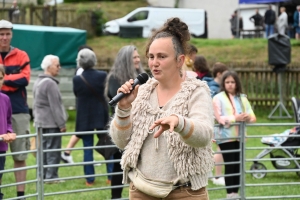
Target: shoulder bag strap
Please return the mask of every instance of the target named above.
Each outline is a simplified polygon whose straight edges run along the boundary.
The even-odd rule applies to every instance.
[[[94,95],[94,96],[98,98],[98,99],[103,105],[105,109],[107,108],[107,104],[106,103],[98,94],[95,90],[87,81],[82,75],[82,73],[80,76],[81,78],[88,87],[90,90]]]

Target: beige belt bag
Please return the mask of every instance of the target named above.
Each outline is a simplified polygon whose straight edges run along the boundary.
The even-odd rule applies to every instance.
[[[173,182],[167,182],[148,179],[137,169],[132,169],[134,170],[130,171],[128,175],[131,180],[136,188],[140,191],[151,196],[158,198],[164,198],[174,189],[174,185]]]

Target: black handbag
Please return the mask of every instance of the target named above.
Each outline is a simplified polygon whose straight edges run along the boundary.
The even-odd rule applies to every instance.
[[[118,148],[114,147],[108,147],[106,148],[96,148],[95,150],[100,154],[107,160],[109,160],[111,156],[115,154],[118,150]],[[98,140],[96,146],[100,146],[114,145],[113,141],[112,143],[111,137],[107,134],[97,134]]]

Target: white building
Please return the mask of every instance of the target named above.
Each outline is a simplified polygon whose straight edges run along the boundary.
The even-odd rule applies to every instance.
[[[263,4],[260,5],[256,4],[249,4],[239,5],[239,0],[179,0],[179,7],[184,8],[197,8],[206,10],[207,14],[208,22],[208,38],[219,38],[224,39],[231,38],[230,23],[229,18],[230,20],[231,16],[236,9],[240,9],[240,16],[242,16],[245,30],[250,29],[254,29],[254,24],[248,19],[255,14],[255,9],[258,8],[261,15],[263,16],[268,6],[269,5]],[[176,0],[148,0],[149,6],[166,7],[174,7]]]

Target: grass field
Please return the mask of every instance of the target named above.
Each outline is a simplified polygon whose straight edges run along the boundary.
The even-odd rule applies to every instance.
[[[298,186],[280,185],[282,186],[266,187],[246,187],[246,193],[248,196],[285,195],[299,194]],[[79,200],[110,199],[110,190],[104,190],[100,189],[92,192],[83,192],[64,195],[50,196],[44,198],[47,200],[63,200],[74,199]],[[264,179],[256,180],[249,174],[246,175],[246,183],[260,183],[299,182],[299,178],[294,171],[287,173],[268,173]],[[61,191],[70,190],[84,189],[86,188],[84,179],[76,179],[74,180],[68,180],[64,183],[56,184],[53,185],[45,184],[45,193],[57,192]],[[280,133],[291,126],[285,127],[269,126],[267,127],[248,127],[247,135],[267,135],[275,133]],[[260,109],[256,109],[255,112],[258,118],[257,123],[272,123],[293,122],[293,119],[283,119],[269,120],[267,117],[271,110]],[[83,175],[83,169],[80,165],[73,167],[61,167],[59,170],[60,177],[67,177]],[[226,193],[224,189],[220,190],[208,192],[211,199],[217,199],[226,197]],[[265,145],[261,144],[260,139],[248,139],[246,143],[247,147],[266,147]],[[96,177],[96,184],[91,188],[107,187],[106,180],[106,176]],[[10,198],[15,197],[16,192],[15,187],[8,187],[1,190],[6,196],[6,198]],[[69,132],[74,131],[74,127],[75,111],[69,111],[70,116],[67,127]],[[14,177],[12,173],[6,173],[3,177],[3,184],[9,184],[14,183]],[[75,162],[81,162],[83,157],[83,150],[73,151],[73,157]],[[36,191],[36,184],[28,184],[26,188],[26,194],[34,194]],[[106,174],[106,168],[104,164],[97,166],[95,168],[97,175]],[[248,159],[253,158],[262,150],[246,151],[246,158]],[[32,180],[36,178],[36,170],[28,170],[27,180]],[[27,161],[28,165],[35,165],[35,159],[31,153]],[[11,157],[7,157],[6,169],[11,169],[13,165]],[[96,162],[104,159],[96,151],[94,155]],[[264,163],[268,170],[273,168],[270,161]],[[66,147],[69,137],[63,137],[63,147]],[[128,198],[128,189],[125,189],[123,193],[124,198]],[[252,163],[246,163],[246,170],[249,170]],[[216,186],[209,182],[208,188],[215,188]],[[82,145],[81,140],[77,147],[81,147]],[[34,132],[34,128],[32,126],[32,133]],[[31,200],[36,198],[27,198]]]
[[[256,63],[261,64],[263,63],[268,64],[268,41],[265,39],[245,39],[241,40],[223,39],[202,39],[192,38],[190,42],[197,47],[199,55],[203,55],[207,60],[210,64],[217,62],[232,63],[240,62],[245,63]],[[87,42],[93,49],[96,53],[99,61],[105,60],[109,58],[112,62],[120,48],[126,45],[135,45],[140,53],[142,62],[145,63],[143,67],[147,67],[147,60],[145,56],[145,47],[148,39],[142,38],[131,39],[129,38],[120,38],[116,36],[103,36],[89,39]],[[300,50],[300,41],[291,40],[291,64],[296,63],[299,67],[300,59],[298,53]]]

